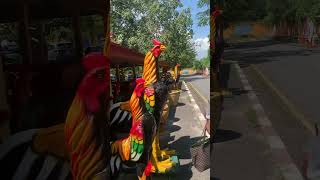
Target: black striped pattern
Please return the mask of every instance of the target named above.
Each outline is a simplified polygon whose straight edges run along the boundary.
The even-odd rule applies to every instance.
[[[0,168],[6,171],[1,171],[0,174],[1,179],[8,180],[12,179],[23,180],[23,179],[30,180],[28,179],[37,180],[62,180],[71,179],[71,174],[70,170],[69,163],[63,160],[53,156],[45,154],[44,155],[38,154],[33,151],[31,147],[32,141],[33,136],[37,133],[38,129],[25,130],[27,131],[20,132],[10,137],[1,144],[0,145]],[[120,109],[120,102],[112,105],[110,112],[112,130],[112,133],[117,134],[116,140],[120,136],[126,137],[129,132],[131,127],[132,117],[130,112],[124,111]],[[113,175],[117,175],[121,166],[121,160],[119,156],[114,156],[110,162]]]
[[[120,106],[121,102],[113,104],[112,104],[110,108],[110,112],[111,128],[111,141],[114,141],[122,138],[127,137],[130,131],[132,123],[132,117],[131,112],[125,111],[120,109]]]
[[[69,163],[63,160],[53,156],[45,154],[45,155],[38,154],[33,151],[31,147],[32,139],[33,135],[38,131],[34,129],[21,132],[14,135],[9,138],[0,145],[0,167],[3,171],[0,172],[1,179],[10,180],[10,179],[15,180],[64,180],[71,179],[71,175],[69,167]]]
[[[110,160],[110,164],[111,172],[112,173],[114,177],[118,175],[122,164],[121,159],[121,157],[117,155],[113,156],[112,156]]]

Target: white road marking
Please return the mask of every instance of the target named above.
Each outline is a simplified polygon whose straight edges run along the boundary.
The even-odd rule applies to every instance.
[[[192,103],[190,105],[193,107],[194,111],[198,118],[202,128],[204,128],[206,122],[206,118],[205,117],[201,112],[199,107],[195,102],[195,101],[187,85],[185,82],[186,81],[182,81],[186,89],[189,96],[189,99],[190,97]]]

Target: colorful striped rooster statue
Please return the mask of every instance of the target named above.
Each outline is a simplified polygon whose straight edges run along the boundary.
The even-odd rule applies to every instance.
[[[130,100],[130,108],[132,119],[132,126],[128,137],[120,140],[115,141],[112,145],[112,152],[113,156],[111,161],[114,160],[111,164],[111,168],[114,175],[122,168],[126,168],[130,162],[136,162],[138,179],[145,179],[151,172],[155,172],[160,170],[164,171],[172,167],[170,160],[165,162],[165,166],[161,169],[161,163],[155,153],[154,144],[156,141],[158,133],[157,129],[159,125],[161,111],[167,99],[168,93],[168,87],[162,82],[158,82],[157,61],[160,54],[166,47],[158,41],[153,39],[154,48],[146,54],[142,78],[136,80],[136,86]]]

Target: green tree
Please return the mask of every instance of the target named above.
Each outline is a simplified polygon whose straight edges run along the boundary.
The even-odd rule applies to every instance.
[[[198,23],[199,26],[205,26],[209,25],[210,17],[210,1],[208,0],[198,0],[197,5],[200,8],[205,8],[205,10],[198,13],[197,14],[199,22]]]
[[[201,64],[202,62],[203,67],[205,67],[209,68],[210,66],[210,60],[208,56],[206,57],[205,57],[201,59],[200,60]]]
[[[197,60],[193,62],[193,65],[194,69],[198,70],[202,70],[204,67],[203,63],[201,61]]]
[[[224,19],[225,26],[223,27],[228,27],[228,24],[233,23],[244,21],[253,21],[263,19],[266,15],[266,0],[236,0],[238,1],[230,0],[214,0],[214,4],[219,3],[223,11],[222,15]]]
[[[132,1],[120,0],[113,0],[111,3],[111,32],[113,33],[115,41],[122,45],[136,50],[142,53],[146,53],[152,46],[151,38],[157,38],[167,46],[167,49],[161,57],[171,65],[175,65],[176,63],[180,63],[182,67],[192,66],[192,63],[195,59],[195,51],[191,42],[193,34],[192,27],[192,22],[190,9],[184,9],[180,11],[177,10],[178,7],[182,8],[182,3],[175,0],[168,0],[164,1],[160,0],[151,1],[147,0],[136,0]]]
[[[302,21],[307,17],[311,18],[314,21],[320,14],[320,1],[318,0],[307,0],[309,1],[301,0],[285,0],[281,1],[273,0],[267,0],[267,4],[266,9],[268,13],[267,12],[266,20],[271,23],[274,24],[278,24],[281,22],[285,22],[291,25]]]

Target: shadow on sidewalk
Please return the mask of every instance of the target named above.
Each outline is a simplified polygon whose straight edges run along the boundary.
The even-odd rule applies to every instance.
[[[192,166],[192,162],[182,165],[180,165],[178,170],[177,174],[179,174],[179,176],[176,176],[176,179],[191,179],[193,175],[193,174],[191,169],[193,165]],[[178,173],[179,172],[184,172],[182,173]]]
[[[175,117],[176,109],[176,107],[172,106],[170,106],[168,119],[164,127],[162,127],[166,130],[164,132],[160,133],[160,147],[163,149],[168,148],[169,142],[173,141],[175,138],[175,136],[170,134],[181,129],[181,127],[177,125],[175,125],[172,123],[179,121],[180,119]],[[182,102],[181,104],[183,104]]]
[[[170,133],[174,133],[172,132],[178,131],[182,128],[181,127],[177,125],[172,125],[174,124],[170,125],[170,126],[166,128],[169,130],[166,130]]]
[[[246,90],[245,90],[241,88],[229,88],[227,89],[231,91],[233,95],[239,95],[246,94],[250,91]]]
[[[170,148],[171,147],[176,150],[179,155],[179,159],[191,159],[191,156],[190,149],[192,145],[202,138],[203,137],[198,137],[190,138],[190,136],[183,136],[181,137],[170,144]]]
[[[218,129],[216,133],[214,140],[213,138],[213,143],[219,143],[229,141],[240,138],[243,135],[239,133],[231,130],[228,130]]]
[[[187,104],[179,102],[177,105],[177,107],[184,106]]]
[[[209,179],[211,180],[221,180],[219,178],[213,177],[211,178]]]
[[[180,118],[175,117],[173,120],[173,122],[177,122],[180,121]]]

